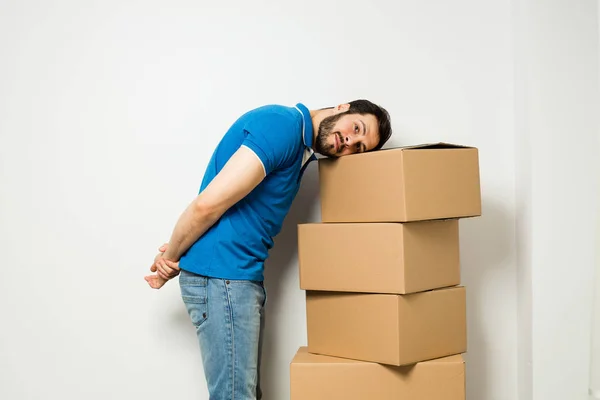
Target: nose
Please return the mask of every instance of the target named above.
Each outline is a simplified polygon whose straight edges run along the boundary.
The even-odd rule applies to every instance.
[[[351,134],[345,136],[344,145],[344,147],[348,149],[353,153],[357,151],[357,145],[360,141],[360,139],[355,135],[351,135]]]

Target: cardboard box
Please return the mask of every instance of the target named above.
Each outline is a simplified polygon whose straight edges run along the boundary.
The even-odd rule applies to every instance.
[[[324,158],[319,160],[321,211],[323,222],[397,222],[481,216],[481,204],[478,149],[442,143],[389,149],[351,155],[339,158]]]
[[[404,294],[451,286],[460,285],[459,226],[458,220],[444,220],[404,223],[319,223],[299,224],[298,229],[298,246],[300,281],[300,287],[304,290],[317,290]]]
[[[467,337],[466,326],[466,293],[464,287],[453,287],[405,295],[349,293],[306,291],[306,306],[308,350],[312,353],[399,366],[466,352]]]
[[[290,400],[363,400],[367,399],[380,400],[465,400],[465,364],[462,354],[401,367],[393,367],[380,364],[309,354],[306,347],[301,347],[290,364]]]

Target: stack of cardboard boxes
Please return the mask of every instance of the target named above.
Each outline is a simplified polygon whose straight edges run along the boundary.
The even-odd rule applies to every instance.
[[[292,400],[372,399],[379,400],[465,400],[465,367],[462,355],[467,349],[465,288],[460,286],[459,219],[481,215],[481,205],[478,150],[474,148],[439,143],[391,149],[319,161],[322,214],[322,223],[302,224],[298,226],[300,287],[306,291],[307,347],[301,347],[290,364]]]

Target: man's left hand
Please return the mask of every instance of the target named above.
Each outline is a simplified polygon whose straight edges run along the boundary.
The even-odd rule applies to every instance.
[[[166,259],[162,257],[159,257],[152,266],[151,269],[152,272],[156,272],[162,278],[168,280],[173,278],[177,276],[180,271],[179,266],[179,262],[174,262]]]
[[[159,254],[156,255],[153,263],[150,269],[151,271],[157,274],[146,276],[145,279],[152,288],[158,289],[162,287],[166,282],[179,274],[179,262],[173,262],[164,258],[164,253],[167,249],[169,243],[164,243],[159,249]]]

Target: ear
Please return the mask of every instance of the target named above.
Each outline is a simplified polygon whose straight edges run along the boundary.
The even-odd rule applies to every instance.
[[[336,114],[348,111],[350,107],[350,105],[348,104],[340,104],[334,108],[334,113]]]

